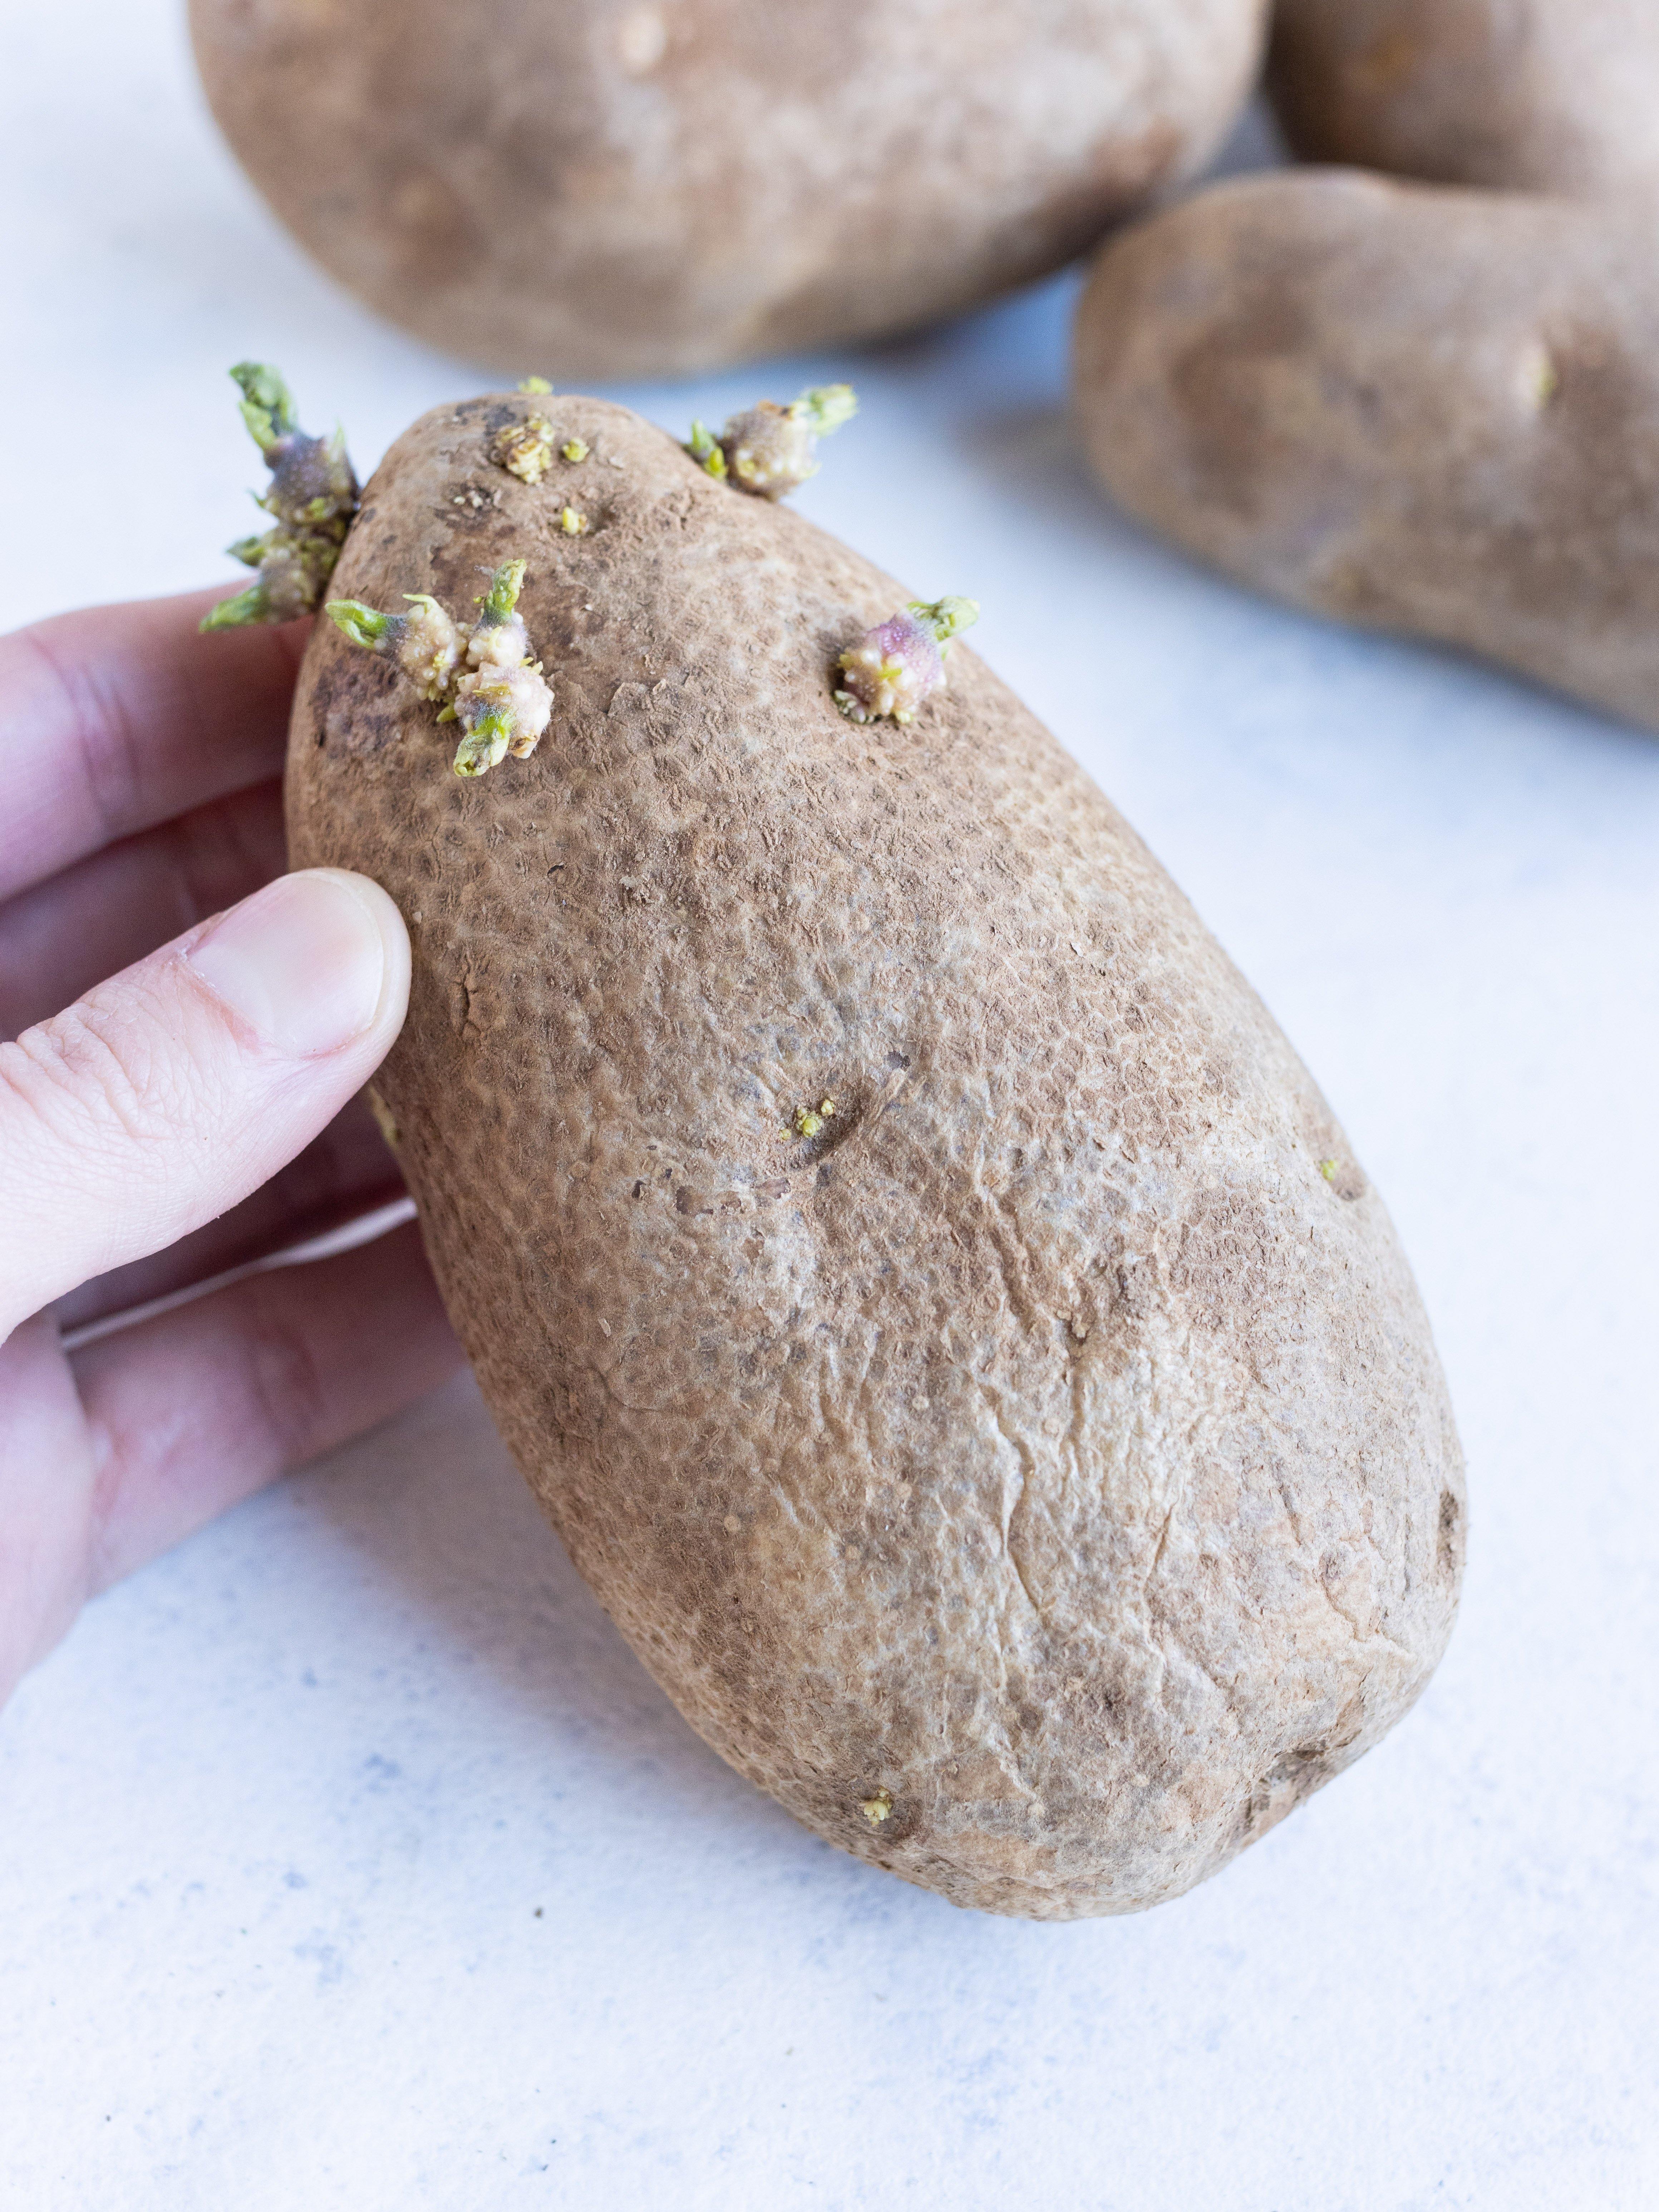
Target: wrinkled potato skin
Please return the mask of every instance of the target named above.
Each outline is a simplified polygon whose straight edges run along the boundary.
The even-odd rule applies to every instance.
[[[1374,1741],[1417,1696],[1450,1629],[1463,1526],[1458,1450],[1426,1322],[1382,1205],[1291,1048],[1144,846],[1003,684],[963,647],[911,727],[849,726],[830,702],[836,654],[909,595],[799,517],[711,482],[660,432],[610,404],[559,399],[558,426],[592,445],[588,537],[558,532],[559,481],[531,490],[487,464],[490,435],[532,403],[512,395],[434,412],[404,434],[368,486],[336,585],[376,605],[423,589],[455,605],[502,559],[529,560],[521,610],[556,689],[554,725],[534,757],[462,784],[447,768],[453,737],[385,664],[319,624],[300,679],[289,772],[293,860],[367,869],[410,918],[415,971],[407,1027],[380,1076],[441,1285],[495,1419],[584,1573],[667,1692],[712,1746],[826,1838],[964,1905],[1053,1919],[1138,1908],[1197,1882]],[[785,1133],[796,1109],[831,1097],[837,1111],[817,1141]]]
[[[564,380],[685,372],[759,355],[887,333],[956,312],[1069,260],[1156,190],[1202,166],[1243,101],[1261,57],[1265,0],[191,0],[196,52],[211,105],[234,149],[279,216],[331,273],[374,307],[447,352]]]
[[[1120,506],[1206,560],[1266,592],[1343,620],[1460,645],[1651,728],[1659,720],[1659,284],[1650,224],[1606,206],[1406,185],[1344,172],[1300,172],[1224,185],[1154,219],[1103,252],[1079,307],[1074,367],[1077,409],[1095,471]]]
[[[1305,160],[1367,167],[1426,180],[1570,194],[1659,186],[1659,11],[1651,0],[1277,0],[1267,88],[1291,147]]]

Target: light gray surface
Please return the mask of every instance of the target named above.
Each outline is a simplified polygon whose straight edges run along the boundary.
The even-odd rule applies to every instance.
[[[100,1602],[0,1722],[0,2197],[44,2212],[109,2204],[128,2212],[445,2212],[544,2203],[703,2209],[1045,2204],[1105,2212],[1638,2211],[1659,2199],[1656,1900],[1659,1184],[1650,1165],[1659,1086],[1659,742],[1433,654],[1328,629],[1249,601],[1118,525],[1089,489],[1062,416],[1064,285],[963,329],[881,353],[633,396],[669,423],[847,368],[866,404],[800,503],[921,590],[980,595],[982,648],[1099,777],[1192,895],[1307,1055],[1395,1211],[1435,1319],[1472,1464],[1471,1569],[1462,1626],[1425,1702],[1385,1746],[1206,1888],[1145,1918],[1042,1929],[970,1917],[840,1857],[728,1774],[669,1710],[566,1566],[465,1388],[242,1510]],[[236,489],[258,478],[222,369],[250,352],[283,362],[313,422],[338,413],[364,465],[416,410],[483,380],[373,325],[276,235],[210,136],[167,7],[8,21],[7,605],[13,617],[231,574],[212,550],[248,526]]]

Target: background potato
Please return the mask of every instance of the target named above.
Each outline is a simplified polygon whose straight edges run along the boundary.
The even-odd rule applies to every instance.
[[[1076,333],[1075,401],[1094,469],[1129,513],[1247,582],[1328,615],[1466,646],[1653,728],[1659,721],[1659,277],[1650,220],[1609,207],[1401,185],[1343,172],[1281,173],[1217,187],[1151,221],[1102,252],[1081,303]]]
[[[1651,0],[1277,0],[1268,77],[1270,93],[1291,148],[1310,161],[1349,162],[1431,180],[1571,193],[1659,184],[1659,9]]]
[[[1197,1882],[1377,1739],[1418,1694],[1449,1632],[1461,1563],[1463,1498],[1457,1447],[1428,1327],[1382,1204],[1286,1041],[1136,836],[1007,690],[962,646],[912,726],[848,724],[831,703],[836,656],[907,594],[797,515],[712,482],[660,430],[600,402],[504,397],[435,410],[402,437],[368,487],[336,588],[380,607],[416,590],[463,605],[496,563],[529,561],[520,610],[556,687],[555,723],[534,755],[464,783],[448,770],[454,738],[398,672],[319,624],[297,694],[289,770],[293,859],[368,869],[410,918],[415,969],[408,1024],[380,1078],[441,1282],[493,1413],[583,1571],[670,1695],[716,1749],[829,1839],[964,1904],[1055,1919],[1149,1905]],[[533,406],[592,451],[534,489],[491,465],[494,441]],[[796,1110],[830,1096],[836,1112],[812,1138],[791,1133]],[[557,517],[579,479],[590,531],[567,536]]]
[[[957,311],[1070,259],[1160,185],[1202,165],[1243,100],[1259,58],[1267,0],[191,0],[194,44],[210,102],[231,143],[278,215],[332,273],[374,307],[447,351],[565,378],[665,373],[890,331]]]

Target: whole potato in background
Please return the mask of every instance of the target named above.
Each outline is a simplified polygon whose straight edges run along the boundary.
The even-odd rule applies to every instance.
[[[659,429],[599,401],[505,396],[435,410],[404,434],[368,486],[334,587],[380,610],[422,592],[458,610],[503,562],[528,562],[520,611],[555,690],[554,722],[532,755],[459,781],[453,741],[410,678],[319,623],[307,653],[292,722],[288,799],[293,860],[368,870],[409,917],[415,963],[408,1024],[379,1077],[444,1294],[496,1420],[585,1575],[665,1688],[712,1746],[830,1840],[967,1905],[1053,1919],[1139,1908],[1190,1887],[1375,1742],[1418,1695],[1449,1632],[1462,1565],[1459,1450],[1428,1326],[1382,1205],[1291,1048],[1142,843],[1003,684],[961,646],[910,726],[844,720],[833,702],[838,656],[905,601],[903,589],[797,515],[713,481]],[[589,456],[532,487],[493,463],[532,409]],[[568,535],[561,511],[580,496],[586,533]]]
[[[1302,158],[1373,167],[1429,180],[1572,193],[1659,185],[1659,6],[1652,0],[1277,0],[1268,73],[1269,91],[1289,143]]]
[[[1659,726],[1659,278],[1655,217],[1638,209],[1409,185],[1341,171],[1282,173],[1218,186],[1150,221],[1103,250],[1080,304],[1076,332],[1075,403],[1094,470],[1120,506],[1206,560],[1293,603],[1369,627],[1406,631],[1473,649],[1650,727]]]
[[[191,0],[195,50],[211,105],[233,147],[278,215],[329,270],[374,307],[448,352],[564,378],[667,374],[893,331],[960,310],[1070,259],[1160,187],[1200,167],[1220,142],[1255,77],[1267,0]]]

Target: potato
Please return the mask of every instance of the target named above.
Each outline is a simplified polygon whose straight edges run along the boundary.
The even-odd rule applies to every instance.
[[[1101,254],[1079,307],[1076,334],[1075,404],[1095,471],[1119,505],[1206,560],[1291,602],[1369,627],[1404,631],[1469,648],[1651,728],[1659,721],[1659,295],[1650,223],[1607,206],[1402,185],[1345,172],[1301,172],[1243,180],[1211,190],[1138,228]]]
[[[1425,179],[1571,194],[1659,185],[1659,11],[1651,0],[1277,0],[1268,77],[1269,92],[1292,149],[1310,161],[1350,162]]]
[[[294,861],[367,869],[398,898],[415,940],[409,1023],[378,1081],[447,1300],[497,1421],[575,1559],[647,1665],[708,1741],[825,1838],[966,1905],[1054,1919],[1146,1906],[1196,1883],[1376,1740],[1420,1691],[1451,1626],[1464,1520],[1459,1455],[1431,1334],[1382,1206],[1291,1047],[1136,836],[1001,683],[962,645],[908,696],[909,723],[881,717],[867,665],[872,625],[912,670],[918,623],[937,637],[968,617],[959,599],[894,617],[902,589],[797,515],[715,481],[659,431],[613,404],[507,395],[437,410],[404,434],[368,485],[335,586],[368,607],[457,608],[526,562],[515,615],[554,691],[554,721],[532,753],[462,781],[421,685],[429,637],[405,669],[319,623],[296,695],[288,788]],[[532,487],[491,462],[532,406],[588,456]],[[560,525],[572,483],[583,486],[584,535]]]
[[[564,378],[655,374],[894,331],[957,312],[1066,262],[1164,184],[1200,167],[1222,138],[1256,70],[1267,0],[191,0],[196,52],[211,105],[233,147],[278,215],[331,272],[374,307],[447,352]]]

